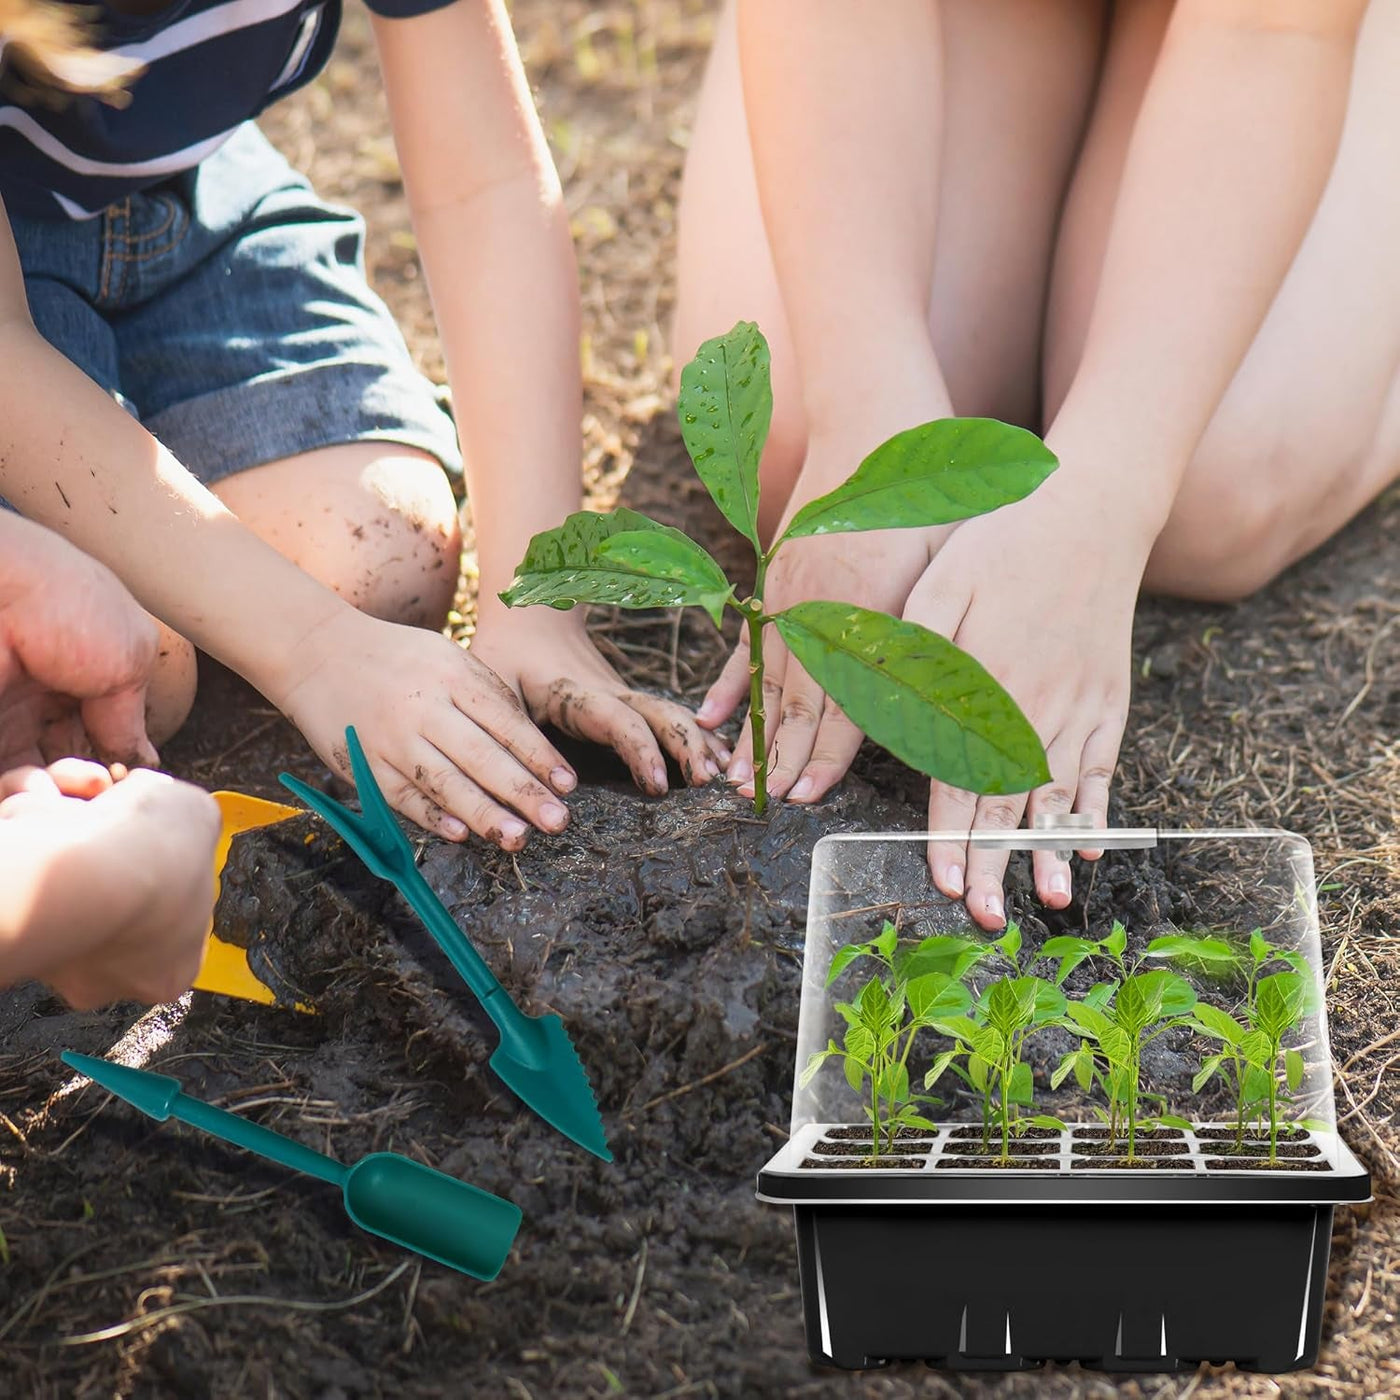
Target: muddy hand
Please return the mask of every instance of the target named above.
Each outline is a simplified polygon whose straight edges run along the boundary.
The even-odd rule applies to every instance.
[[[668,788],[665,755],[669,754],[691,785],[700,786],[716,778],[731,754],[721,738],[705,731],[685,706],[626,686],[587,636],[582,608],[567,613],[541,609],[502,616],[503,608],[485,604],[471,652],[518,689],[532,717],[576,738],[613,748],[626,764],[640,790],[662,796]]]
[[[482,662],[439,634],[374,619],[347,609],[321,629],[296,666],[270,695],[301,730],[320,756],[342,776],[351,776],[343,736],[348,723],[356,728],[375,777],[388,803],[426,829],[452,841],[463,841],[470,830],[512,852],[526,844],[529,823],[549,834],[565,829],[570,816],[561,798],[577,785],[572,768],[525,714],[515,692]]]

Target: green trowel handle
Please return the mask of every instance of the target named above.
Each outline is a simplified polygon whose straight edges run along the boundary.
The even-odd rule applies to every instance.
[[[249,1150],[289,1168],[337,1185],[343,1184],[348,1169],[339,1162],[276,1132],[182,1093],[175,1096],[170,1106],[170,1116],[209,1133],[218,1138]]]
[[[394,883],[425,925],[432,936],[504,1035],[509,1034],[520,1013],[494,974],[432,890],[416,866],[409,866],[394,877]]]

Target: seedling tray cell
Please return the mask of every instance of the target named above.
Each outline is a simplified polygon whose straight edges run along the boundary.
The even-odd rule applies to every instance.
[[[932,839],[995,843],[1007,852],[1008,930],[980,930],[929,881],[926,835],[827,837],[814,855],[790,1138],[758,1174],[759,1199],[793,1209],[809,1352],[816,1363],[856,1370],[911,1359],[954,1370],[1014,1370],[1059,1360],[1104,1370],[1171,1371],[1229,1361],[1244,1369],[1277,1372],[1313,1366],[1319,1348],[1333,1210],[1370,1197],[1369,1175],[1336,1132],[1311,853],[1305,840],[1285,832],[1068,831],[937,835]],[[1103,849],[1097,868],[1074,857],[1075,904],[1055,914],[1033,898],[1034,851]]]

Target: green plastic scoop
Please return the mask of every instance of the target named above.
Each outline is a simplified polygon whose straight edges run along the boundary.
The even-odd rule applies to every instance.
[[[505,1262],[521,1221],[521,1211],[513,1203],[399,1155],[383,1152],[370,1154],[347,1166],[283,1135],[184,1094],[177,1079],[65,1050],[61,1057],[65,1063],[158,1121],[174,1118],[296,1170],[342,1187],[345,1211],[359,1228],[480,1280],[494,1279]]]
[[[280,774],[280,782],[328,822],[375,875],[394,883],[455,967],[500,1032],[500,1043],[488,1062],[497,1075],[528,1107],[570,1139],[605,1161],[612,1162],[594,1093],[569,1035],[558,1015],[530,1016],[520,1010],[418,871],[412,848],[376,784],[354,729],[346,728],[348,753],[362,811],[359,815],[287,773]]]

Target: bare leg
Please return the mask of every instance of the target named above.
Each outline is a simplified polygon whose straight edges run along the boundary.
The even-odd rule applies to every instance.
[[[322,449],[261,466],[220,481],[212,490],[246,526],[326,586],[370,615],[413,625],[440,626],[453,598],[459,575],[461,539],[456,503],[437,460],[413,449],[389,443],[361,442]],[[179,729],[193,702],[196,685],[194,649],[186,639],[162,626],[161,657],[148,701],[148,729],[158,745]]]
[[[1247,595],[1326,539],[1400,474],[1400,188],[1392,177],[1400,154],[1400,93],[1392,79],[1400,67],[1400,0],[1372,0],[1359,41],[1347,119],[1333,170],[1311,227],[1264,323],[1203,436],[1148,566],[1146,584],[1152,590],[1226,602]],[[1160,41],[1167,6],[1123,6],[1113,27],[1102,92],[1073,188],[1056,261],[1046,357],[1048,403],[1062,399],[1078,358],[1131,126]]]
[[[1036,415],[1039,331],[1056,219],[1082,128],[1098,60],[1103,10],[1099,0],[942,0],[947,113],[940,190],[939,230],[930,313],[935,348],[957,411],[1032,423]],[[682,192],[678,265],[678,307],[673,342],[677,364],[684,363],[704,338],[725,332],[737,319],[757,320],[773,351],[774,419],[763,467],[765,532],[775,526],[805,456],[807,433],[792,345],[764,229],[745,125],[732,2],[722,14],[699,105]]]

